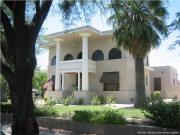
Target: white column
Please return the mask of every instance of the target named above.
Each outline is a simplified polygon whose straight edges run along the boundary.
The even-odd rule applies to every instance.
[[[90,36],[90,34],[88,33],[80,33],[80,36],[82,36],[82,61],[83,59],[82,66],[82,91],[88,91],[89,89],[89,84],[88,69],[88,36]]]
[[[62,92],[64,89],[64,73],[62,73]]]
[[[78,72],[78,91],[80,91],[80,72]]]
[[[56,42],[57,42],[56,47],[56,68],[55,83],[55,90],[60,90],[61,88],[61,76],[59,72],[59,66],[60,58],[61,48],[60,41],[62,41],[62,39],[57,39]]]

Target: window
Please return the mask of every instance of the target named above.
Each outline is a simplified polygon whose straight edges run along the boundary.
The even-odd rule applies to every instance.
[[[82,53],[81,51],[78,55],[77,59],[82,59]]]
[[[118,81],[114,81],[112,82],[108,82],[104,83],[104,91],[118,91],[119,89],[119,82]]]
[[[64,61],[73,60],[73,56],[71,54],[67,54],[64,58]]]
[[[121,50],[118,48],[114,48],[110,50],[109,55],[109,60],[114,59],[120,59],[121,57]]]
[[[101,77],[100,79],[100,83],[103,83],[104,85],[104,91],[118,91],[119,89],[119,72],[104,72]]]
[[[53,75],[52,78],[53,83],[52,87],[52,91],[56,90],[55,89],[55,75]]]
[[[93,53],[92,58],[92,60],[96,61],[100,61],[104,60],[104,55],[102,51],[101,50],[97,50]]]
[[[154,78],[154,91],[161,91],[161,78]]]
[[[55,55],[52,59],[51,64],[52,65],[56,65],[56,57]]]
[[[148,85],[148,76],[146,74],[146,85]]]

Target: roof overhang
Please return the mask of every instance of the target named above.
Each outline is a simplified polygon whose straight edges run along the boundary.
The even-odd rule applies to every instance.
[[[153,71],[154,69],[148,66],[144,66],[144,69],[149,71]]]
[[[58,39],[62,39],[65,40],[61,43],[63,44],[72,44],[77,43],[77,44],[81,42],[82,40],[81,35],[80,37],[81,33],[88,33],[91,35],[88,38],[89,41],[94,40],[101,38],[111,37],[113,32],[113,30],[101,31],[88,25],[80,27],[67,30],[51,34],[47,35],[45,35],[46,39],[48,39],[52,42],[45,45],[42,45],[41,48],[44,48],[55,47],[56,43],[56,40]]]
[[[79,28],[74,28],[67,30],[51,34],[46,35],[47,38],[53,38],[53,39],[64,35],[73,33],[77,32],[90,30],[91,31],[98,34],[99,35],[103,35],[101,36],[106,35],[111,35],[113,31],[113,30],[104,31],[100,31],[97,29],[91,26],[87,25],[86,26],[78,27]]]

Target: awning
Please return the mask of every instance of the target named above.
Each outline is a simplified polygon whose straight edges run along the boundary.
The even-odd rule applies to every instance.
[[[109,82],[112,82],[119,81],[119,72],[104,72],[101,78],[100,79],[100,83],[102,83],[107,82],[105,83]]]

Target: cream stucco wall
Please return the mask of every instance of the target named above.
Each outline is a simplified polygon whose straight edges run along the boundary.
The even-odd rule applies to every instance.
[[[154,78],[160,77],[161,79],[161,93],[164,97],[169,98],[173,98],[176,94],[180,99],[180,86],[177,85],[177,70],[170,66],[161,66],[157,67],[151,67],[155,70],[151,71],[150,77],[151,75],[151,87],[150,87],[153,92],[154,90]]]
[[[108,60],[110,50],[117,47],[116,43],[109,37],[103,38],[99,37],[94,40],[89,40],[88,43],[88,58],[91,59],[93,54],[96,50],[100,50],[103,52],[104,56],[104,61],[96,61],[96,73],[89,73],[89,91],[103,91],[103,84],[98,82],[100,79],[104,71],[105,72],[119,72],[119,89],[122,97],[127,98],[128,93],[131,93],[131,98],[135,99],[135,91],[136,87],[135,80],[135,62],[132,56],[126,51],[122,48],[121,49],[121,54],[122,58],[120,59]],[[62,62],[66,54],[72,54],[73,58],[77,59],[79,53],[82,52],[82,43],[81,38],[80,36],[78,40],[76,40],[73,44],[65,41],[62,41],[61,46],[61,50],[60,55],[61,59],[60,59]],[[64,91],[71,91],[75,88],[72,86],[76,84],[76,77],[77,73],[67,73],[65,74],[64,87]],[[51,66],[51,62],[53,57],[56,56],[56,48],[54,45],[53,47],[49,47],[49,59],[48,74],[48,78],[51,78],[54,74],[55,76],[55,66]],[[149,81],[148,79],[148,83],[146,86],[146,95],[150,96],[150,80]],[[150,79],[150,71],[149,70],[145,70],[145,77],[147,74],[149,80]],[[143,62],[147,63],[147,56]],[[48,87],[48,91],[49,90],[53,89],[50,87]],[[129,98],[128,101],[130,101]]]

